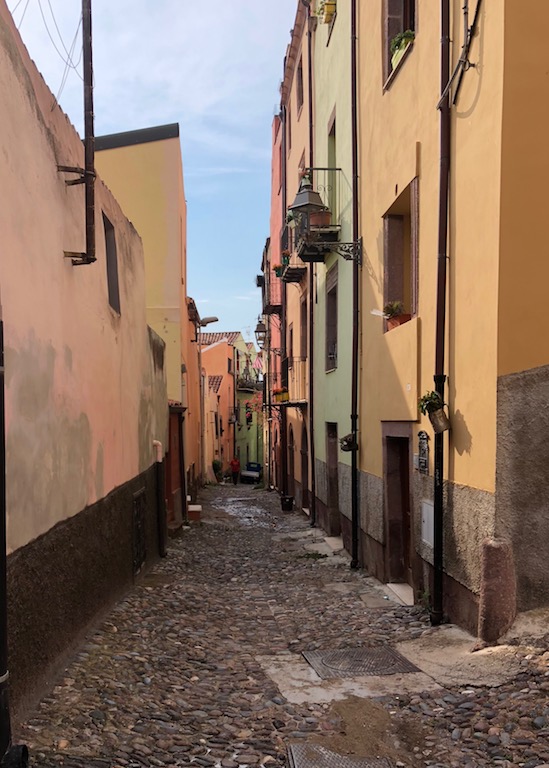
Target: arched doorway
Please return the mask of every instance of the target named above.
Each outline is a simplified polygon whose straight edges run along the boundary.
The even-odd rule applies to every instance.
[[[309,509],[309,466],[308,439],[307,428],[305,424],[303,424],[301,438],[301,471],[302,493],[302,508]]]
[[[294,481],[295,477],[295,446],[294,439],[293,428],[290,424],[289,430],[288,453],[288,496],[295,496],[295,485]]]

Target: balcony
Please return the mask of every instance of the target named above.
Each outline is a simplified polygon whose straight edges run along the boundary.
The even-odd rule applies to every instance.
[[[282,310],[282,284],[280,280],[274,276],[272,272],[267,278],[263,287],[263,314],[268,315],[276,314],[280,315]]]
[[[236,381],[236,389],[240,391],[246,391],[251,392],[260,391],[263,385],[261,381],[255,376],[248,373],[244,372],[241,374],[237,374]]]

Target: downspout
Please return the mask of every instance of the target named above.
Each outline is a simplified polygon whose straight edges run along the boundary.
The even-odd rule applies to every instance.
[[[311,469],[311,496],[309,500],[310,522],[311,527],[316,527],[316,489],[315,456],[314,407],[314,334],[313,324],[314,318],[314,265],[311,261],[309,265],[309,314],[308,322],[309,328],[309,439],[310,448],[309,453]],[[306,2],[308,18],[308,100],[309,122],[309,167],[314,167],[314,118],[312,47],[313,18],[311,12],[310,4]]]
[[[287,450],[287,415],[286,408],[280,404],[280,426],[281,448],[281,463],[282,485],[281,492],[283,496],[287,496],[288,492],[288,479],[287,475],[288,471]],[[282,217],[281,228],[285,226],[287,199],[287,158],[286,123],[287,117],[286,108],[284,104],[281,105],[282,129]],[[286,360],[286,284],[283,280],[282,286],[281,337],[281,361]]]
[[[182,500],[182,517],[184,522],[188,523],[187,496],[187,480],[185,467],[186,463],[185,456],[184,427],[184,414],[181,410],[178,415],[179,431],[179,441],[180,445],[179,456],[179,465]]]
[[[436,391],[444,403],[446,376],[444,372],[445,354],[447,272],[447,255],[451,130],[450,95],[447,87],[450,75],[450,0],[441,0],[441,58],[440,63],[441,81],[441,93],[447,93],[440,105],[440,151],[437,283],[435,369],[434,380]],[[434,442],[434,547],[433,558],[434,564],[433,597],[430,619],[432,625],[440,625],[443,621],[443,544],[444,522],[443,495],[444,447],[444,433],[435,433]]]
[[[163,458],[163,447],[161,442],[157,440],[153,440],[153,446],[155,449],[156,475],[156,491],[157,513],[158,541],[158,548],[160,557],[165,557],[167,554],[167,521],[165,499],[165,468]]]
[[[359,323],[359,280],[360,276],[359,265],[359,257],[354,257],[352,264],[352,316],[353,320],[352,341],[351,400],[351,432],[352,436],[351,469],[351,568],[359,568],[359,494],[358,449],[359,345],[360,334]],[[357,243],[359,239],[359,209],[358,128],[358,101],[357,97],[358,79],[357,44],[357,0],[351,0],[351,69],[352,149],[352,183],[353,205],[352,214],[353,242]]]
[[[6,456],[5,433],[4,342],[2,312],[0,307],[0,762],[2,766],[26,766],[28,759],[28,751],[25,745],[11,746],[11,727],[8,691],[9,687],[8,654],[8,614],[7,579],[7,517],[6,494]]]

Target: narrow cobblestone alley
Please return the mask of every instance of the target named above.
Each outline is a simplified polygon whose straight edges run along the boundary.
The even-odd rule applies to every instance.
[[[391,692],[371,698],[337,694],[330,702],[330,680],[317,684],[327,694],[308,701],[285,695],[267,672],[266,659],[304,663],[301,652],[393,645],[410,639],[439,637],[420,607],[405,607],[384,597],[381,587],[363,572],[351,570],[345,553],[326,554],[322,531],[312,531],[304,515],[280,512],[278,495],[244,486],[210,486],[202,492],[203,518],[171,542],[167,558],[141,580],[86,641],[54,688],[31,717],[17,728],[17,737],[29,745],[34,765],[97,766],[140,766],[190,765],[225,768],[264,765],[274,768],[288,764],[287,745],[311,741],[337,753],[371,758],[356,766],[538,766],[549,761],[549,657],[544,648],[515,648],[513,677],[501,685],[427,686],[424,690]]]

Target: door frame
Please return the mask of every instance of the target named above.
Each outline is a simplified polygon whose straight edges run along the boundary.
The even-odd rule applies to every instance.
[[[411,422],[382,422],[383,460],[383,501],[385,541],[385,577],[387,582],[402,582],[407,583],[414,587],[413,581],[415,553],[413,486],[413,431]],[[406,558],[403,549],[406,536],[402,536],[402,510],[398,511],[392,506],[388,475],[389,453],[388,438],[397,438],[408,442],[407,478],[408,482],[409,528],[409,548],[408,555],[409,571],[405,572],[404,565]]]

